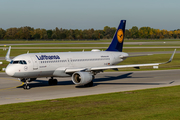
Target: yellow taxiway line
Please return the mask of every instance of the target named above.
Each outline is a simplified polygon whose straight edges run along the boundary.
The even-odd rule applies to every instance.
[[[19,87],[25,84],[24,83],[23,81],[22,84],[18,86],[8,88],[0,89],[0,91],[7,90]],[[19,80],[12,79],[2,78],[8,80],[19,81]]]

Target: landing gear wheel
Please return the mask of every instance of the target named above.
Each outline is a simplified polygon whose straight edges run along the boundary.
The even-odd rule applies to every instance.
[[[93,85],[93,81],[90,82],[90,83],[83,85],[86,87],[92,87]]]
[[[53,85],[57,85],[57,79],[53,79]]]
[[[26,90],[29,90],[31,88],[27,85],[25,85],[22,87]]]
[[[49,79],[48,83],[50,84],[48,85],[57,85],[57,79]]]
[[[31,88],[28,86],[28,82],[29,80],[28,79],[24,79],[24,83],[23,87],[25,90],[29,90]]]
[[[28,90],[31,88],[27,85],[26,88]]]
[[[53,79],[49,79],[48,83],[49,85],[53,85]]]

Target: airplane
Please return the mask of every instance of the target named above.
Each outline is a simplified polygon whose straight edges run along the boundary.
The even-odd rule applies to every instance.
[[[28,83],[37,79],[37,78],[48,77],[50,78],[48,82],[50,86],[51,85],[56,85],[58,80],[53,78],[57,77],[67,77],[71,76],[72,77],[72,81],[75,85],[80,86],[84,86],[89,87],[93,86],[93,78],[94,80],[96,74],[108,69],[118,70],[118,68],[124,68],[131,67],[138,68],[142,66],[157,66],[161,64],[165,64],[171,62],[174,56],[176,49],[174,51],[172,55],[169,60],[169,61],[162,63],[137,64],[127,65],[116,65],[119,63],[125,60],[126,58],[131,57],[137,57],[135,56],[129,56],[128,53],[122,52],[123,48],[124,37],[125,31],[126,20],[121,20],[119,25],[115,33],[111,43],[108,48],[104,51],[101,51],[97,49],[94,49],[90,51],[74,52],[60,52],[38,53],[32,53],[22,54],[17,56],[13,59],[10,59],[10,53],[11,47],[10,45],[6,56],[6,61],[10,62],[6,68],[5,70],[6,74],[12,77],[17,78],[22,82],[24,83],[23,89],[30,89]]]

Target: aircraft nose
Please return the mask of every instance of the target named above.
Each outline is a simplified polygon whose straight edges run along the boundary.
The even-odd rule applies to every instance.
[[[14,75],[14,73],[13,69],[10,68],[12,67],[7,66],[9,67],[6,67],[5,71],[7,75],[12,76]]]

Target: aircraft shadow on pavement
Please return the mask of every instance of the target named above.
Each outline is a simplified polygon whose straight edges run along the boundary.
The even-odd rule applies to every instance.
[[[38,80],[34,81],[27,84],[31,87],[30,88],[42,87],[51,86],[55,86],[68,85],[73,85],[73,82],[71,80],[67,81],[58,81],[57,85],[50,85],[48,84],[48,80]],[[23,86],[18,86],[20,87],[16,87],[19,88],[23,88]]]
[[[137,77],[133,77],[129,75],[133,74],[133,72],[129,72],[131,73],[122,74],[124,75],[114,76],[104,76],[107,78],[95,78],[93,81],[94,83],[92,87],[97,86],[101,84],[105,84],[109,85],[107,84],[122,85],[159,85],[163,83],[104,83],[102,82],[109,81],[113,81],[121,79],[130,78],[137,78]],[[49,80],[39,80],[41,79],[34,81],[29,83],[28,86],[29,84],[30,88],[43,87],[49,86],[48,81]],[[53,86],[71,85],[74,85],[74,83],[70,80],[66,81],[58,81],[58,84],[56,85]],[[74,86],[77,88],[86,88],[88,87],[82,86]],[[18,86],[20,87],[16,87],[19,88],[23,88],[23,86]],[[143,77],[139,77],[138,78],[142,78]]]
[[[133,74],[133,72],[130,73],[124,74],[119,76],[113,77],[115,76],[106,76],[106,78],[99,78],[95,80],[94,85],[95,86],[99,85],[100,84],[106,84],[109,85],[107,84],[121,85],[160,85],[165,83],[102,83],[102,81],[112,81],[121,79],[130,78],[144,78],[144,77],[133,77],[129,75]],[[148,77],[145,77],[145,79],[146,78]]]
[[[95,82],[110,81],[117,80],[127,78],[134,78],[132,76],[128,76],[134,73],[131,73],[133,72],[129,73],[117,76],[104,76],[107,78],[99,78],[95,79]]]

